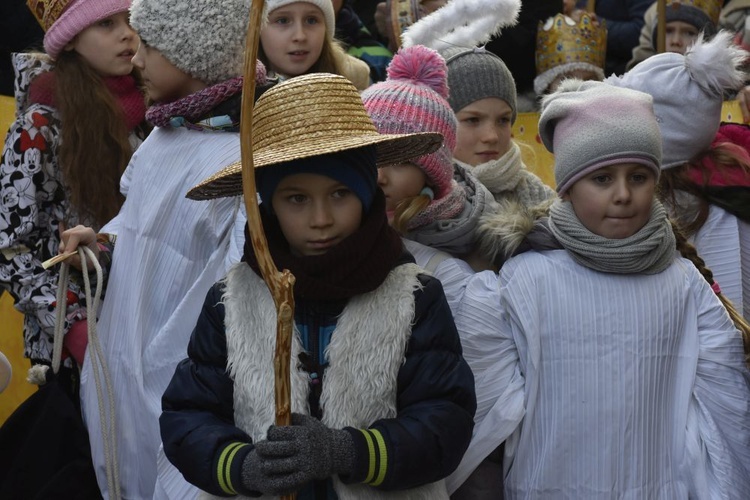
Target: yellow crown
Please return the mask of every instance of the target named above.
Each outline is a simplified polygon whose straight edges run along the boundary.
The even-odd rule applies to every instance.
[[[606,52],[607,29],[603,20],[599,20],[597,25],[589,13],[584,13],[578,23],[569,17],[559,14],[549,19],[544,23],[540,22],[536,42],[536,66],[537,76],[552,68],[569,63],[588,63],[600,68],[604,68]]]
[[[71,0],[27,0],[26,2],[28,7],[43,29],[46,32],[59,17]]]
[[[718,24],[722,6],[723,0],[667,0],[667,9],[672,8],[678,8],[680,5],[693,7],[700,10],[707,15],[714,25]]]

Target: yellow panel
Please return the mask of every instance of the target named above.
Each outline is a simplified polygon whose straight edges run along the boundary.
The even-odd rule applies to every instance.
[[[554,171],[554,156],[544,147],[538,134],[538,129],[539,113],[519,113],[513,127],[512,133],[514,139],[519,145],[521,149],[524,162],[528,169],[541,178],[541,180],[551,187],[555,188]]]
[[[23,356],[22,315],[13,308],[13,301],[9,294],[3,293],[0,299],[0,351],[4,353],[11,363],[13,371],[13,376],[9,386],[0,395],[0,424],[2,424],[21,402],[23,402],[36,388],[24,380],[30,363]],[[14,118],[15,101],[12,97],[0,96],[0,129],[3,135],[3,145],[5,134]]]

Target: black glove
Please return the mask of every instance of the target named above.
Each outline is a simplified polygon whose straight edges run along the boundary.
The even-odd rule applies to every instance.
[[[292,426],[270,426],[266,440],[256,443],[255,448],[247,457],[243,464],[242,478],[247,488],[269,494],[283,495],[296,491],[305,484],[317,479],[325,479],[336,474],[348,474],[352,469],[355,458],[354,444],[351,436],[347,431],[328,428],[314,417],[297,414],[292,414]]]

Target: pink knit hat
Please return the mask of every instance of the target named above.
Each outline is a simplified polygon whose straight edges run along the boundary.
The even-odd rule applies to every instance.
[[[100,20],[129,9],[131,0],[27,0],[27,5],[46,33],[44,39],[44,48],[49,56],[56,59],[67,44],[78,34],[86,28]]]
[[[452,152],[456,144],[456,118],[448,102],[447,69],[444,59],[434,50],[422,46],[416,45],[401,50],[395,55],[387,70],[388,77],[386,81],[372,85],[362,93],[362,98],[368,113],[380,133],[393,134],[424,132],[437,132],[443,135],[444,141],[441,147],[435,152],[418,158],[412,161],[422,169],[434,191],[436,201],[451,193],[453,174]]]

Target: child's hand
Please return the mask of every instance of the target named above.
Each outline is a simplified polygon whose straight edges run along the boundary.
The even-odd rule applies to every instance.
[[[94,256],[98,259],[99,253],[99,249],[96,238],[96,234],[93,229],[82,225],[75,226],[74,228],[66,230],[64,224],[60,222],[60,237],[59,254],[62,254],[76,251],[79,246],[85,246],[89,248],[94,252]],[[79,270],[83,269],[82,268],[81,260],[79,255],[73,255],[67,259],[69,264]],[[88,269],[91,270],[91,265]]]
[[[254,481],[260,486],[271,487],[276,491],[265,491],[247,486],[258,491],[279,494],[294,492],[304,485],[316,479],[325,479],[336,474],[347,474],[351,472],[355,458],[354,445],[351,435],[345,430],[330,429],[314,417],[298,414],[292,414],[292,426],[273,426],[269,429],[266,440],[256,443],[254,452],[250,454],[243,465],[243,480],[246,472],[245,465],[256,470]],[[254,453],[256,458],[249,459]]]

